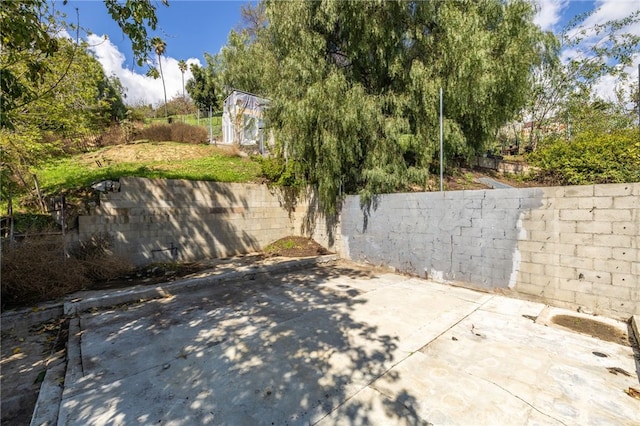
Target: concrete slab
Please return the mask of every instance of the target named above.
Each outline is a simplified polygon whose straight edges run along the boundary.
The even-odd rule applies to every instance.
[[[415,398],[409,409],[435,424],[514,424],[514,414],[519,412],[517,424],[603,424],[630,425],[640,423],[640,402],[627,396],[624,391],[638,382],[632,348],[561,330],[540,325],[520,315],[513,315],[513,304],[521,305],[520,301],[494,296],[489,311],[483,306],[445,333],[438,339],[373,383],[372,387],[393,400],[411,390]],[[611,374],[610,368],[629,373]],[[597,356],[594,352],[604,353],[606,357]],[[504,310],[495,309],[502,304]],[[393,378],[402,377],[402,382]]]
[[[640,402],[626,395],[623,390],[638,383],[632,348],[537,324],[528,318],[541,314],[542,305],[391,274],[375,274],[356,269],[319,266],[304,271],[264,274],[240,282],[227,282],[147,302],[131,304],[104,311],[84,312],[70,328],[69,361],[58,419],[58,425],[135,424],[266,424],[556,424],[587,423],[634,424],[640,422]],[[630,374],[611,374],[609,366]],[[605,359],[594,355],[593,350],[607,354]]]

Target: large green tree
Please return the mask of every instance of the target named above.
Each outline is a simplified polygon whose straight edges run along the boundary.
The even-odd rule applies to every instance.
[[[222,108],[222,103],[224,99],[224,91],[222,85],[221,74],[222,70],[221,63],[218,56],[213,56],[205,53],[206,66],[202,67],[196,64],[191,64],[190,68],[193,76],[186,82],[186,90],[197,107],[201,112],[206,114],[211,106],[213,111],[220,111]]]
[[[57,85],[69,74],[63,71],[49,88],[36,84],[41,92],[34,92],[32,83],[41,83],[50,72],[49,59],[59,50],[60,42],[58,35],[62,28],[74,33],[79,30],[77,24],[66,24],[64,14],[55,9],[55,3],[44,0],[26,0],[22,1],[0,1],[0,89],[0,127],[11,128],[13,120],[23,106],[56,89]],[[140,65],[145,63],[155,48],[148,35],[148,30],[155,30],[157,24],[156,9],[157,2],[150,0],[103,0],[107,11],[130,40],[136,61]],[[161,4],[168,5],[168,0],[161,0]]]
[[[341,193],[360,193],[366,196],[376,193],[406,189],[411,185],[425,185],[429,169],[434,165],[438,146],[438,91],[444,89],[446,156],[466,155],[479,150],[496,134],[497,129],[523,107],[528,93],[530,71],[541,59],[540,44],[544,34],[533,23],[533,10],[529,2],[520,0],[506,2],[498,0],[467,1],[382,1],[350,2],[328,0],[324,1],[264,2],[268,25],[257,34],[257,41],[245,43],[250,55],[243,55],[243,61],[259,68],[263,93],[272,99],[267,118],[279,144],[280,152],[299,179],[315,187],[325,211],[333,211]],[[250,61],[252,57],[271,59]]]
[[[67,17],[61,12],[66,7],[66,0],[60,10],[56,9],[57,3],[44,0],[0,1],[0,144],[3,199],[9,192],[16,193],[11,188],[14,183],[23,189],[30,188],[30,168],[39,162],[58,154],[79,139],[101,130],[112,121],[123,118],[125,113],[122,87],[115,78],[105,76],[99,62],[86,51],[86,46],[79,42],[79,14],[77,10],[72,23],[67,23]],[[105,7],[125,35],[130,38],[134,54],[139,65],[145,63],[153,50],[147,30],[154,30],[157,23],[156,4],[168,4],[166,0],[159,3],[148,0],[104,0]],[[65,38],[71,33],[76,41]]]
[[[12,182],[23,189],[30,188],[30,168],[70,149],[74,149],[74,144],[86,137],[98,133],[113,122],[124,118],[126,110],[122,101],[123,89],[116,77],[106,77],[101,65],[86,49],[85,45],[77,45],[68,39],[58,39],[58,49],[49,58],[46,72],[35,81],[31,81],[26,75],[26,64],[16,65],[14,69],[19,77],[18,83],[29,93],[39,93],[37,97],[22,105],[12,119],[12,128],[0,128],[0,149],[2,156],[3,179],[2,184],[3,196],[11,186]],[[55,86],[55,90],[48,89]]]

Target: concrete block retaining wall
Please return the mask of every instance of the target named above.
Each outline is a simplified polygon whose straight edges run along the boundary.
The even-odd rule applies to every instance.
[[[108,233],[114,240],[114,251],[137,265],[141,265],[155,261],[176,260],[184,261],[246,253],[259,250],[267,244],[294,232],[294,222],[286,209],[282,207],[279,198],[264,185],[236,184],[179,180],[128,178],[120,178],[120,192],[106,192],[102,195],[100,204],[92,215],[80,217],[78,239],[85,240],[97,233]]]
[[[367,215],[361,208],[359,196],[348,197],[341,214],[341,231],[344,256],[355,261],[391,266],[400,271],[492,290],[505,289],[556,305],[574,308],[581,306],[597,313],[620,316],[640,313],[640,183],[627,184],[425,193],[379,195]]]
[[[299,201],[293,210],[285,209],[284,196],[261,185],[122,178],[119,192],[106,192],[93,215],[79,217],[79,239],[87,239],[96,233],[109,233],[114,239],[116,252],[138,265],[165,260],[195,260],[210,257],[222,257],[259,250],[272,241],[288,235],[307,235],[347,259],[377,265],[388,265],[402,272],[489,290],[504,289],[555,305],[575,308],[581,306],[598,313],[620,316],[640,313],[640,183],[627,184],[379,195],[368,211],[361,209],[359,196],[348,196],[344,203],[339,221],[329,220],[313,207],[318,205],[311,194]]]

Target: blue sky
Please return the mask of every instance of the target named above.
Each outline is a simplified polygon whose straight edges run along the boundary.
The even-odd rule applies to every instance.
[[[167,42],[166,56],[162,63],[166,81],[168,98],[182,93],[181,73],[177,67],[178,60],[185,60],[189,63],[204,64],[204,52],[215,54],[224,46],[230,31],[240,24],[240,8],[248,1],[194,0],[169,0],[169,7],[164,7],[158,0],[157,5],[158,29],[152,36],[158,35]],[[107,13],[102,0],[72,0],[63,6],[62,1],[58,0],[57,7],[68,15],[70,22],[75,16],[75,7],[79,9],[81,26],[90,29],[95,35],[85,37],[93,47],[94,52],[108,74],[116,74],[127,89],[127,103],[132,104],[140,102],[158,104],[162,98],[162,87],[160,81],[155,81],[145,76],[146,69],[135,66],[129,40],[124,37],[120,30]],[[601,11],[595,16],[599,22],[612,17],[619,17],[638,9],[640,3],[636,0],[534,0],[538,6],[536,21],[544,30],[559,31],[574,15],[597,8]],[[189,72],[184,78],[191,77]],[[105,34],[109,40],[104,39]]]
[[[204,52],[215,53],[226,43],[228,32],[240,23],[240,7],[248,3],[243,1],[195,0],[169,0],[170,7],[165,7],[157,0],[158,26],[154,35],[160,36],[167,44],[167,55],[178,59],[197,58],[204,63]],[[109,16],[102,0],[84,0],[82,1],[69,1],[66,6],[59,6],[70,18],[75,16],[75,7],[79,9],[81,26],[88,28],[97,35],[107,34],[109,38],[128,59],[128,66],[131,67],[132,57],[129,40],[125,38],[115,22]]]

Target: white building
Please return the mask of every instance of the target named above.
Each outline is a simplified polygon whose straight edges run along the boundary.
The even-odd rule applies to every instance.
[[[265,107],[269,104],[269,100],[250,93],[234,89],[224,101],[223,108],[222,123],[223,143],[228,144],[251,145],[259,145],[260,152],[264,152],[264,137],[263,130],[264,124],[263,115]]]

